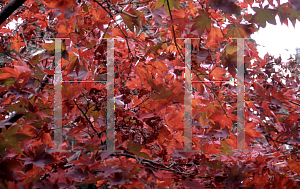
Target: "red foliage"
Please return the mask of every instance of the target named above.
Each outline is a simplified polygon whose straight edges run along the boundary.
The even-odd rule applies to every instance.
[[[281,63],[267,54],[264,59],[260,58],[255,48],[255,43],[245,40],[245,150],[237,149],[237,118],[236,114],[237,92],[236,86],[214,81],[227,81],[236,77],[237,59],[236,41],[230,38],[246,38],[268,23],[276,24],[275,16],[279,15],[281,23],[288,24],[288,18],[294,25],[296,19],[300,20],[298,3],[293,1],[275,6],[272,0],[268,1],[270,5],[262,7],[263,1],[257,1],[262,6],[253,8],[255,12],[252,16],[244,9],[254,2],[249,0],[239,3],[229,0],[201,0],[197,1],[169,0],[123,2],[119,0],[106,1],[66,0],[49,0],[39,1],[29,0],[9,18],[11,19],[23,18],[23,22],[14,30],[0,28],[0,53],[2,68],[0,68],[0,128],[0,188],[111,188],[282,188],[299,188],[299,145],[300,141],[298,127],[300,101],[298,95],[300,81],[295,75],[297,68],[292,60],[281,68],[292,71],[293,76],[285,76],[280,72],[275,72],[273,65]],[[107,80],[107,42],[104,38],[114,38],[115,100],[115,138],[116,152],[103,151],[107,146],[106,125],[107,92],[105,83],[62,83],[63,139],[62,152],[46,151],[54,148],[54,96],[53,92],[55,43],[46,43],[44,38],[71,38],[62,41],[62,70],[63,80]],[[201,38],[192,40],[192,70],[193,90],[192,99],[193,127],[192,152],[184,152],[184,115],[185,73],[184,40],[179,38]]]

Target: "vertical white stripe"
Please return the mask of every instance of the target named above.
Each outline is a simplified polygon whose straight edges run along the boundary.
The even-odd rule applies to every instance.
[[[107,39],[107,151],[111,151],[114,152],[115,150],[115,133],[114,122],[115,118],[114,113],[114,40],[112,37],[111,39]]]
[[[191,39],[189,38],[188,37],[185,41],[185,87],[184,106],[184,151],[188,151],[188,152],[192,151],[192,106],[191,99],[192,101],[191,95],[192,91],[191,90]]]
[[[62,81],[61,62],[61,39],[57,38],[59,39],[55,39],[55,62],[54,87],[54,93],[55,91],[54,98],[54,122],[55,126],[54,131],[54,149],[57,150],[61,150],[62,148],[62,104],[61,87]]]
[[[245,148],[245,128],[244,109],[244,69],[245,71],[244,64],[244,39],[242,38],[237,38],[237,130],[238,128],[237,135],[237,149],[241,149],[244,150]]]

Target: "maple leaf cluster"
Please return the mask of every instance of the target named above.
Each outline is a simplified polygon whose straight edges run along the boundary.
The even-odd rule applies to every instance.
[[[0,188],[178,188],[299,188],[299,164],[299,83],[297,63],[294,59],[286,63],[268,54],[260,59],[254,41],[245,40],[244,61],[245,65],[244,118],[244,149],[239,149],[237,129],[240,124],[237,119],[238,86],[229,82],[237,80],[237,42],[234,38],[248,38],[261,27],[266,27],[266,23],[277,24],[275,18],[278,14],[281,24],[288,24],[288,19],[295,27],[296,20],[300,20],[299,3],[292,1],[282,4],[278,1],[268,0],[268,5],[263,6],[265,0],[255,0],[256,7],[253,0],[238,2],[231,0],[199,0],[195,1],[177,0],[137,1],[105,0],[44,0],[40,1],[28,0],[14,12],[9,19],[24,20],[13,29],[5,27],[9,21],[3,23],[0,27],[0,174]],[[63,81],[61,85],[62,115],[62,151],[54,151],[56,140],[54,85],[57,48],[53,39],[61,37],[61,72]],[[186,132],[185,121],[186,68],[185,43],[184,38],[191,38],[192,93],[191,98],[192,124],[192,151],[185,151]],[[107,79],[110,75],[108,45],[109,38],[114,40],[114,77],[114,119],[115,151],[108,150],[111,136],[107,136],[107,111],[110,103]],[[253,7],[254,15],[247,12],[247,6]],[[1,1],[1,11],[9,1]],[[281,65],[277,70],[274,65]]]

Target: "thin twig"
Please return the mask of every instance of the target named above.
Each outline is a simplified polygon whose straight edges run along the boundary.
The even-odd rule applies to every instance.
[[[123,12],[122,10],[114,9],[116,12],[117,13],[122,13],[127,15],[133,18],[138,18],[138,16],[134,15],[131,14],[127,12]]]
[[[98,47],[96,49],[99,47],[102,42],[103,38],[106,34],[108,30],[109,26],[110,28],[111,20],[108,24],[107,28],[105,29],[104,34],[103,34]]]
[[[76,102],[75,99],[73,100],[78,109],[79,109],[89,123],[94,132],[97,134],[98,138],[101,138],[101,134],[104,132],[98,133],[97,131],[94,127],[91,121],[90,120],[79,106]]]
[[[144,103],[151,98],[150,97],[149,95],[148,97],[143,100],[142,102],[135,106],[129,109],[133,109],[140,106],[140,105]]]
[[[147,0],[149,1],[135,2],[133,3],[137,4],[142,4],[151,2],[151,0]],[[133,4],[131,0],[130,2],[126,3],[117,3],[117,5],[124,5]]]
[[[219,98],[215,93],[212,88],[208,86],[204,81],[203,84],[211,90],[215,97],[218,101],[226,116],[227,118],[228,116],[225,109],[224,109],[223,105],[220,100]],[[193,72],[197,77],[200,81],[202,81],[198,75],[192,70]],[[212,81],[210,81],[211,83],[212,85]],[[226,105],[226,102],[225,103]]]
[[[213,178],[209,176],[200,176],[193,173],[190,173],[178,171],[163,164],[158,163],[152,160],[145,159],[140,157],[138,157],[139,161],[137,162],[145,166],[148,166],[153,167],[155,165],[160,167],[160,169],[173,172],[175,173],[184,175],[189,176],[195,176],[199,178]],[[114,153],[110,155],[113,156],[124,156],[130,158],[137,159],[137,156],[126,153]],[[158,169],[157,167],[156,169]]]
[[[20,29],[21,33],[22,37],[23,35],[23,39],[25,43],[26,49],[28,48],[27,40],[26,40],[23,32],[23,28]]]
[[[93,1],[95,2],[105,10],[110,16],[114,21],[115,22],[117,26],[120,30],[124,36],[127,44],[128,52],[128,57],[131,52],[129,45],[128,38],[127,40],[127,35],[125,35],[124,31],[123,31],[117,22],[114,18],[112,14],[112,13],[107,10],[106,9],[103,5],[96,0]]]
[[[174,42],[178,52],[183,60],[185,60],[185,59],[180,49],[179,48],[178,44],[177,44],[175,32],[174,25],[172,25],[173,36],[174,38]],[[166,0],[167,2],[168,9],[170,14],[170,17],[173,23],[173,21],[172,14],[170,9],[169,0]]]
[[[298,106],[300,106],[300,104],[297,103],[292,101],[289,101],[289,102],[294,104]]]
[[[139,42],[140,43],[141,43],[146,46],[144,47],[148,49],[152,52],[150,53],[153,53],[155,55],[167,58],[169,58],[165,55],[164,57],[163,54],[159,54],[155,52],[146,44],[144,44],[146,43],[135,38],[129,36],[126,38],[131,39],[132,39]]]
[[[17,58],[13,56],[5,50],[4,49],[3,44],[0,45],[6,55],[12,59],[17,60],[19,60]],[[24,59],[24,60],[31,68],[35,68],[29,61]]]

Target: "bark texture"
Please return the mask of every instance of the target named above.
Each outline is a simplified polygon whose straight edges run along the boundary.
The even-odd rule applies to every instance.
[[[0,15],[0,25],[17,9],[27,0],[12,0],[1,10]]]

